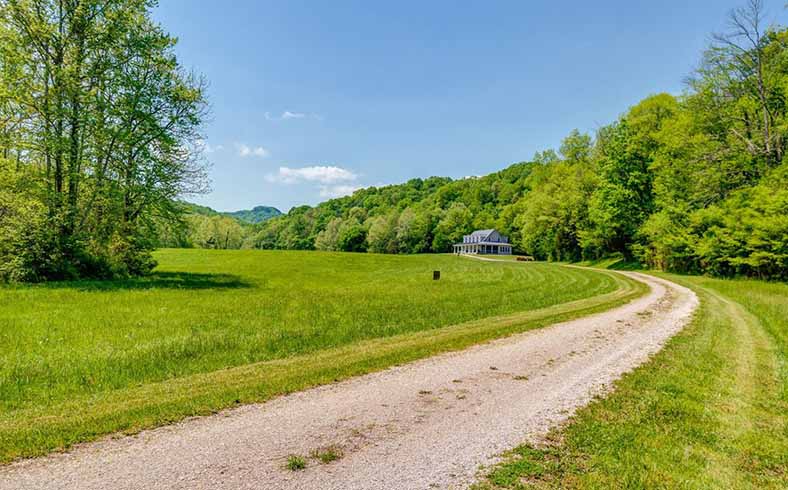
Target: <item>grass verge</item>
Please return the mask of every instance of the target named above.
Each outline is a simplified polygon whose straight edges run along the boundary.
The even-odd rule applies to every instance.
[[[658,274],[695,290],[702,303],[691,324],[675,337],[652,360],[619,380],[613,393],[580,410],[566,426],[551,433],[544,445],[522,445],[507,454],[503,463],[491,470],[477,487],[485,490],[536,488],[622,489],[788,489],[788,374],[785,355],[788,348],[788,284],[741,280],[727,280]]]

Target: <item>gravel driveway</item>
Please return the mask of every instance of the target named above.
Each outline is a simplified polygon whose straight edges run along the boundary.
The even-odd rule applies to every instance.
[[[538,439],[626,372],[643,362],[686,324],[699,300],[690,290],[663,280],[636,273],[626,274],[651,286],[649,294],[610,311],[528,332],[479,346],[279,398],[263,404],[251,405],[126,437],[80,445],[69,452],[0,467],[0,489],[343,489],[402,489],[463,488],[473,481],[480,466],[497,462],[496,455],[527,440]],[[331,447],[343,457],[326,465],[308,455]],[[304,455],[307,468],[298,472],[284,469],[289,454]]]

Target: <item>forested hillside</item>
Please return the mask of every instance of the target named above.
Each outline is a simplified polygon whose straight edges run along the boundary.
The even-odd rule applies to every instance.
[[[264,222],[271,218],[278,216],[282,214],[277,208],[266,206],[256,206],[249,210],[242,210],[223,213],[228,216],[233,217],[241,221],[252,224]]]
[[[315,207],[302,206],[293,209],[285,216],[267,221],[257,236],[255,245],[261,248],[274,248],[364,251],[387,253],[415,253],[448,250],[466,231],[475,227],[499,226],[502,230],[509,230],[505,220],[498,219],[514,197],[522,195],[526,180],[534,164],[516,164],[505,170],[485,177],[453,181],[447,178],[414,179],[404,184],[359,190],[351,196],[330,200]]]
[[[511,237],[517,250],[547,260],[582,260],[618,254],[656,268],[675,271],[780,278],[788,278],[788,163],[785,158],[788,135],[788,30],[764,27],[759,2],[752,2],[749,7],[731,12],[728,33],[717,35],[689,80],[684,95],[661,94],[649,96],[591,137],[573,130],[557,153],[551,150],[537,154],[532,163],[520,163],[492,175],[455,181],[440,178],[416,179],[402,185],[364,189],[348,197],[328,201],[315,207],[296,207],[285,216],[267,221],[258,232],[254,245],[261,248],[315,249],[397,253],[446,252],[462,235],[474,229],[495,227]]]

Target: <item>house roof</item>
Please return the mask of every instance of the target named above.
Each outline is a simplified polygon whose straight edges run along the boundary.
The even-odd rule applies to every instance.
[[[509,245],[507,237],[500,235],[503,241],[494,241],[490,239],[491,235],[497,231],[493,229],[489,229],[485,230],[477,230],[473,232],[469,235],[465,235],[465,237],[473,237],[478,238],[467,243],[465,242],[456,244],[459,245],[466,245],[470,243],[477,245],[483,244],[484,245]]]
[[[470,236],[477,236],[485,238],[489,237],[495,230],[493,229],[488,229],[484,230],[477,230],[473,232],[472,232]]]

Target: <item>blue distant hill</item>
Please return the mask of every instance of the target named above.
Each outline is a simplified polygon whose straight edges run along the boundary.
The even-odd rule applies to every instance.
[[[223,212],[217,211],[209,207],[187,202],[182,200],[182,204],[188,213],[198,214],[206,216],[228,216],[244,223],[254,224],[263,222],[274,217],[282,215],[281,211],[274,207],[266,206],[257,206],[249,210],[241,210],[230,212]]]
[[[226,212],[221,214],[233,217],[241,221],[254,224],[266,221],[274,217],[281,215],[281,211],[274,207],[266,206],[256,206],[250,210],[242,210],[231,212]]]

